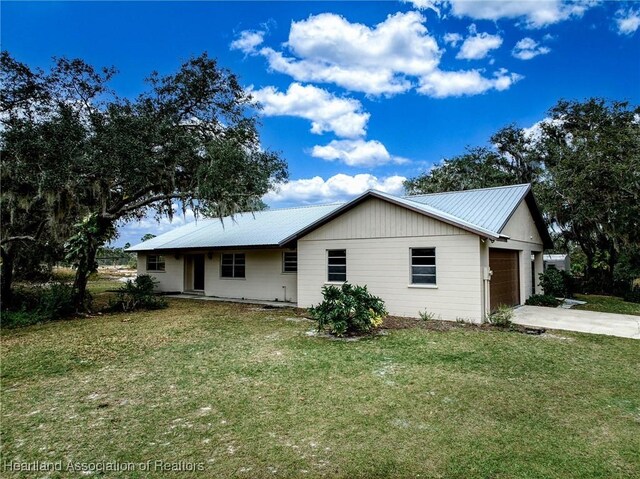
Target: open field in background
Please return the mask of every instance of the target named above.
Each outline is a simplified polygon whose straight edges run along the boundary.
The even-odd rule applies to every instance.
[[[2,461],[182,461],[204,464],[205,473],[175,473],[174,477],[339,477],[362,478],[391,477],[551,477],[618,478],[640,477],[640,349],[636,340],[560,332],[540,336],[456,326],[444,331],[417,328],[389,330],[385,335],[353,342],[333,341],[306,335],[314,326],[291,310],[265,310],[255,306],[171,299],[167,310],[107,315],[2,331]],[[110,473],[103,477],[146,477],[146,473]],[[101,301],[109,294],[94,290],[94,296]],[[6,471],[2,477],[28,477]]]

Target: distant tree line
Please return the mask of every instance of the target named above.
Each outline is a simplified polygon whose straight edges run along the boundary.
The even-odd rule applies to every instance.
[[[474,147],[457,156],[445,160],[425,173],[406,181],[405,186],[409,194],[428,193],[528,183],[532,183],[536,197],[553,234],[558,251],[572,252],[584,281],[585,290],[610,293],[630,288],[632,279],[640,277],[640,108],[627,102],[592,98],[582,102],[560,100],[548,113],[548,117],[534,128],[527,130],[510,124],[490,137],[490,147]]]
[[[116,237],[116,226],[140,219],[152,211],[157,218],[173,215],[175,202],[194,211],[196,215],[221,216],[264,207],[261,198],[275,184],[287,179],[287,166],[278,154],[265,149],[260,142],[254,101],[232,72],[218,66],[215,60],[205,54],[186,60],[175,73],[162,76],[154,72],[148,77],[146,90],[133,99],[119,97],[109,86],[116,72],[113,68],[98,69],[79,59],[56,58],[48,71],[32,68],[3,51],[0,55],[0,140],[1,222],[0,249],[2,261],[2,308],[11,307],[13,279],[16,275],[26,277],[42,273],[55,262],[66,261],[76,269],[73,293],[75,306],[78,311],[88,308],[87,279],[97,266],[96,257],[100,248]]]

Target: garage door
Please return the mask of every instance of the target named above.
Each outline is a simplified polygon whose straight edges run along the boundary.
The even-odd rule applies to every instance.
[[[490,304],[491,310],[494,310],[500,305],[514,306],[520,304],[519,279],[519,264],[517,251],[496,249],[489,249],[489,262],[492,273],[490,284]]]

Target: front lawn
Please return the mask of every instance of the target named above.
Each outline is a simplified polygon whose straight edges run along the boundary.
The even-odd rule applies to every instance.
[[[579,300],[588,302],[584,305],[580,305],[573,307],[577,309],[595,311],[609,313],[627,314],[640,316],[640,303],[625,302],[622,298],[613,296],[576,294],[575,298]]]
[[[540,336],[458,327],[443,331],[415,328],[390,330],[388,334],[355,342],[334,341],[306,335],[313,326],[292,311],[266,310],[252,306],[172,299],[167,310],[62,321],[2,332],[2,466],[10,462],[147,462],[202,464],[204,472],[175,472],[174,477],[246,478],[301,477],[379,478],[386,477],[530,478],[541,477],[627,478],[640,476],[640,342],[634,340],[564,332]],[[109,473],[101,477],[164,477],[139,470]],[[5,471],[3,477],[69,477],[59,472],[32,474]]]

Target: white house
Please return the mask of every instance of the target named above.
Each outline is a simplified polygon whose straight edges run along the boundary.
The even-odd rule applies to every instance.
[[[535,280],[543,268],[543,250],[553,245],[533,196],[530,184],[404,197],[371,190],[346,203],[281,209],[239,214],[232,218],[200,220],[129,248],[138,254],[138,274],[151,274],[159,283],[160,291],[199,294],[227,298],[286,301],[303,308],[321,302],[323,285],[349,283],[367,286],[372,293],[381,297],[392,315],[416,317],[423,310],[447,320],[463,319],[481,322],[489,311],[501,304],[519,305],[540,288]]]

